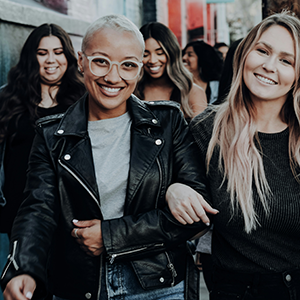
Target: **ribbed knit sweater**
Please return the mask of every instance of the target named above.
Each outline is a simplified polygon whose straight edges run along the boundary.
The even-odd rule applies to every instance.
[[[208,177],[211,191],[213,207],[219,210],[219,214],[214,219],[214,226],[212,246],[213,262],[217,267],[227,270],[250,273],[257,272],[267,273],[272,272],[280,272],[293,269],[300,268],[300,185],[295,179],[290,168],[288,150],[289,128],[281,132],[272,134],[258,132],[263,154],[263,161],[266,177],[272,193],[268,200],[270,211],[267,217],[254,187],[253,196],[255,207],[261,226],[259,226],[249,234],[245,233],[243,217],[240,210],[236,210],[234,217],[232,215],[229,193],[226,191],[227,181],[221,186],[223,176],[218,169],[218,154],[216,150],[211,160]],[[212,133],[215,114],[209,108],[200,115],[193,119],[190,125],[193,134],[200,151],[201,159],[205,160],[208,146]]]

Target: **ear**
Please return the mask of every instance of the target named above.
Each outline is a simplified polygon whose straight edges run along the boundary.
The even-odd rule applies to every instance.
[[[78,51],[78,60],[77,62],[79,71],[80,71],[82,74],[84,70],[83,67],[83,55],[82,51]]]

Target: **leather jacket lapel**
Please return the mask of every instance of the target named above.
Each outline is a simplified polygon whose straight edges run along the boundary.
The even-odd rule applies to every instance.
[[[128,109],[132,118],[131,141],[131,146],[130,169],[128,181],[127,196],[126,202],[129,204],[134,197],[147,171],[151,168],[164,145],[164,141],[162,138],[154,137],[150,134],[151,128],[156,127],[160,128],[160,121],[148,108],[143,102],[133,95],[128,100]]]
[[[100,206],[99,194],[96,179],[93,160],[91,145],[87,130],[88,116],[88,111],[87,94],[85,94],[79,101],[68,110],[62,119],[55,133],[56,136],[61,136],[64,141],[64,145],[60,150],[59,160],[61,165],[71,173],[88,191],[93,198]]]

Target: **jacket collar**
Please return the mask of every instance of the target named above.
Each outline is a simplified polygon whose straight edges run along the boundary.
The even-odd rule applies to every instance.
[[[59,136],[68,135],[73,135],[83,137],[87,135],[88,113],[88,93],[87,93],[67,110],[58,127],[56,130],[55,135]],[[132,94],[127,101],[127,107],[132,119],[133,126],[138,127],[145,124],[150,126],[161,127],[160,121],[155,115],[148,107],[149,104],[147,104]]]

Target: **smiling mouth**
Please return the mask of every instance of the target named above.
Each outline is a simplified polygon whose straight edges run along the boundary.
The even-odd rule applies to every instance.
[[[154,72],[158,71],[162,66],[158,66],[154,67],[149,67],[150,70]]]
[[[44,69],[47,69],[45,70],[52,72],[50,71],[54,71],[58,68],[56,67],[49,67]]]
[[[255,77],[261,81],[261,82],[272,85],[276,85],[278,83],[276,82],[275,81],[270,79],[257,74],[255,74]]]
[[[121,87],[119,88],[113,88],[101,85],[102,84],[98,84],[102,89],[110,93],[115,93],[119,92],[122,88]]]

